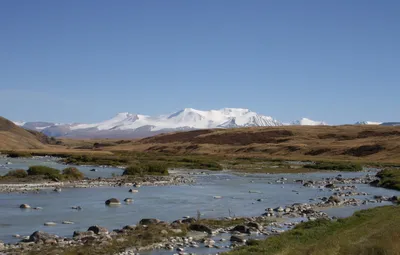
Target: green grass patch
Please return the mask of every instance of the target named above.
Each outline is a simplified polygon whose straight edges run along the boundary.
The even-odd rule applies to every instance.
[[[72,167],[67,167],[69,168],[65,168],[62,172],[63,179],[70,180],[80,180],[84,179],[84,174],[77,169],[78,168]]]
[[[21,157],[28,158],[32,157],[32,154],[28,152],[22,152],[22,151],[20,152],[13,151],[6,153],[7,155],[7,157],[13,158],[17,158]]]
[[[362,171],[362,165],[358,163],[346,162],[316,162],[318,163],[304,165],[304,168],[312,169],[325,170],[344,171],[352,171],[350,172]]]
[[[27,171],[28,175],[31,176],[36,176],[38,175],[43,176],[48,179],[56,179],[61,180],[62,178],[60,171],[57,169],[45,166],[31,166]]]
[[[377,186],[391,189],[400,190],[400,169],[385,169],[379,172],[378,171],[377,177],[380,178],[379,182],[377,185]]]
[[[163,164],[156,163],[142,164],[138,163],[140,164],[133,165],[128,167],[124,170],[123,175],[137,175],[141,176],[148,175],[168,175],[168,169],[167,165]]]
[[[383,254],[392,255],[400,253],[400,220],[400,206],[385,206],[356,212],[353,216],[335,221],[323,220],[312,221],[300,224],[293,229],[278,236],[271,237],[262,241],[252,242],[249,245],[227,253],[229,255],[256,255],[261,254],[310,255],[317,255],[374,254]]]
[[[26,171],[22,169],[18,169],[14,170],[10,170],[5,176],[5,177],[20,178],[26,178],[28,175],[27,171]]]

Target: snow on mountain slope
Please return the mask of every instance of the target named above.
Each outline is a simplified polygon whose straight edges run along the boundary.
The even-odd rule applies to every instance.
[[[383,123],[381,122],[365,121],[358,121],[360,122],[356,122],[355,125],[380,125]]]
[[[322,121],[315,121],[307,118],[303,118],[299,120],[293,122],[292,125],[304,125],[313,126],[324,125],[328,125],[328,124]]]
[[[13,121],[14,124],[18,126],[22,126],[27,122],[17,121]]]
[[[100,123],[90,124],[79,124],[70,126],[71,130],[89,129],[94,128],[100,130],[133,130],[143,126],[151,126],[153,131],[158,131],[164,129],[175,129],[182,128],[199,129],[223,127],[226,122],[235,123],[229,127],[263,126],[278,126],[282,125],[279,121],[275,120],[271,117],[260,115],[247,109],[233,108],[226,108],[219,110],[202,111],[190,108],[186,108],[182,110],[168,115],[163,115],[154,117],[143,115],[138,115],[127,113],[120,113],[111,119]]]

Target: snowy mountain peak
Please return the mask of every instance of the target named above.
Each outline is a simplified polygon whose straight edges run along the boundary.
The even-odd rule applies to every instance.
[[[356,125],[380,125],[383,123],[381,122],[365,121],[359,121],[354,124]]]
[[[299,120],[293,122],[292,125],[305,125],[312,126],[325,125],[329,125],[325,122],[321,121],[315,121],[307,118],[303,118]]]

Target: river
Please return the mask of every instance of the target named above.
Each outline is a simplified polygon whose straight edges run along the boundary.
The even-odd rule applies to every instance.
[[[298,179],[310,179],[319,180],[325,178],[338,176],[338,172],[295,174],[238,174],[228,171],[217,172],[207,171],[179,171],[172,174],[189,174],[196,180],[196,184],[177,186],[141,186],[138,193],[128,193],[128,187],[66,188],[59,193],[48,190],[43,190],[38,193],[18,193],[0,193],[0,240],[7,242],[16,242],[20,239],[13,238],[12,235],[30,236],[36,229],[62,236],[70,237],[75,230],[85,231],[89,226],[96,225],[104,226],[110,230],[121,228],[126,225],[136,224],[143,218],[156,218],[167,221],[172,221],[187,216],[196,217],[198,210],[204,218],[209,218],[229,216],[260,216],[269,207],[285,206],[295,203],[309,203],[311,199],[331,196],[333,192],[328,189],[310,188],[294,182]],[[53,158],[18,159],[0,158],[0,164],[10,168],[20,168],[27,169],[29,165],[47,165],[61,169],[67,166],[55,162]],[[352,206],[324,209],[330,216],[347,217],[357,210],[390,203],[376,203],[360,206]],[[399,196],[400,192],[372,187],[366,184],[357,184],[357,191],[370,193],[367,198],[373,199],[373,195]],[[122,170],[118,168],[103,168],[95,167],[100,171],[94,172],[89,171],[94,167],[78,167],[89,177],[109,177],[112,173],[121,174]],[[123,203],[116,207],[107,207],[104,202],[112,196],[122,201],[126,198],[130,197],[134,199],[133,203],[127,204]],[[359,177],[371,173],[366,171],[354,173],[340,173],[345,178]],[[42,207],[42,210],[20,209],[18,205],[26,203],[34,207]],[[48,227],[43,224],[50,221],[57,222],[56,226]],[[172,254],[172,252],[162,252],[158,251],[145,254]],[[62,221],[71,221],[75,223],[71,225],[63,225]],[[275,182],[282,178],[287,178],[284,184]],[[82,210],[78,211],[70,208],[74,206],[81,206]],[[0,173],[5,173],[11,169],[0,169]],[[222,196],[215,200],[214,196]]]

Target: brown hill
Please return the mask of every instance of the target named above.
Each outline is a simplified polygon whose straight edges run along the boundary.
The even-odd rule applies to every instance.
[[[135,141],[110,148],[112,150],[129,150],[178,154],[202,154],[232,156],[253,156],[271,158],[285,158],[302,159],[306,158],[337,159],[356,159],[370,161],[400,162],[400,127],[374,126],[356,126],[349,125],[345,126],[293,126],[227,129],[199,130],[164,134]]]
[[[0,116],[0,150],[13,150],[36,149],[43,149],[47,147],[44,144],[38,140],[39,135],[35,135],[16,125],[12,122]]]

